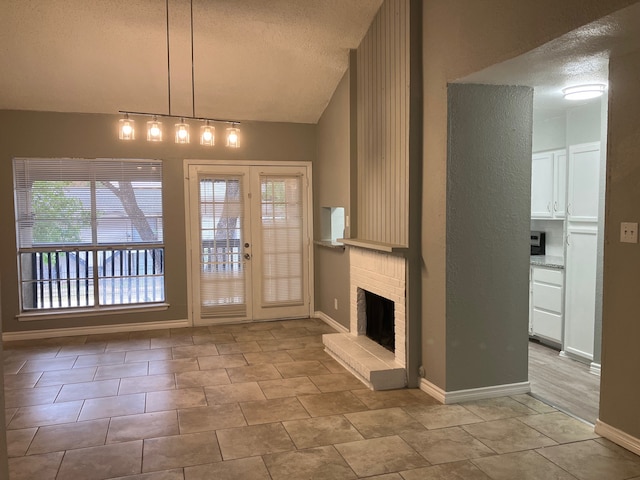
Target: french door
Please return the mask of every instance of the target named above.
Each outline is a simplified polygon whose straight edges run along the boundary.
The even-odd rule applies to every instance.
[[[310,316],[309,267],[310,232],[307,215],[308,203],[308,184],[306,166],[245,166],[189,165],[188,173],[191,250],[192,299],[194,324],[201,325],[226,322]]]

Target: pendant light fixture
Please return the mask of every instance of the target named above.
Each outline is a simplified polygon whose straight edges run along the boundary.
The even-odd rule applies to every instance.
[[[190,25],[191,59],[192,116],[178,116],[172,114],[171,97],[171,69],[169,23],[169,0],[165,0],[166,26],[167,70],[167,92],[168,114],[128,111],[120,110],[123,118],[119,120],[119,140],[135,140],[135,134],[134,122],[128,115],[150,116],[154,118],[147,122],[147,141],[154,142],[163,142],[163,131],[162,122],[158,121],[158,117],[179,118],[179,122],[175,124],[175,144],[188,144],[190,140],[190,125],[184,119],[206,122],[200,128],[200,146],[215,146],[215,126],[211,123],[226,123],[231,125],[226,131],[226,146],[230,148],[239,148],[240,143],[238,121],[199,117],[195,116],[195,74],[194,51],[193,4],[193,0],[190,0]]]

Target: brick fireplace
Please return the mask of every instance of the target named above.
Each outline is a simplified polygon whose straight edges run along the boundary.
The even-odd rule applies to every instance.
[[[324,335],[323,339],[327,352],[374,390],[401,388],[406,385],[406,260],[404,256],[396,253],[351,245],[349,249],[350,275],[350,326],[349,333]],[[395,338],[393,352],[387,349],[366,336],[366,320],[365,291],[392,301],[394,305],[393,328]]]

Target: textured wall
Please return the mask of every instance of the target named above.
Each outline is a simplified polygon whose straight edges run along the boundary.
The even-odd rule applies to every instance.
[[[2,277],[2,317],[5,332],[69,327],[183,319],[187,318],[186,248],[183,158],[279,160],[304,161],[314,160],[316,154],[315,125],[253,122],[242,124],[242,147],[236,150],[226,149],[220,141],[213,149],[206,149],[198,144],[177,145],[169,141],[153,144],[140,137],[133,142],[122,142],[117,139],[117,126],[118,116],[94,114],[69,114],[46,112],[0,111],[0,227],[4,234],[0,238],[0,270]],[[152,158],[165,160],[163,192],[164,209],[165,231],[166,265],[166,296],[170,309],[160,312],[118,314],[40,321],[18,322],[15,317],[19,313],[13,199],[12,158],[16,156],[32,157],[121,158]]]
[[[319,121],[317,130],[318,148],[317,160],[314,165],[314,223],[315,238],[320,240],[320,231],[321,207],[344,207],[346,216],[351,214],[351,179],[350,168],[351,140],[353,133],[350,127],[350,71],[346,72],[338,86],[330,102]],[[348,328],[349,324],[349,260],[347,251],[343,249],[333,249],[315,245],[315,309],[322,312]],[[334,309],[334,299],[338,299],[338,309]]]
[[[533,90],[527,87],[516,87],[454,84],[449,86],[449,142],[447,173],[447,390],[458,390],[528,381],[527,351],[529,246],[530,217],[531,139]]]
[[[640,439],[640,418],[637,399],[640,394],[640,383],[636,368],[640,363],[640,323],[637,318],[640,307],[640,297],[637,292],[640,281],[640,244],[619,243],[620,221],[640,222],[640,162],[638,158],[640,145],[640,50],[625,56],[611,59],[610,66],[609,120],[608,141],[606,211],[605,223],[603,312],[602,331],[602,367],[600,409],[599,420]]]

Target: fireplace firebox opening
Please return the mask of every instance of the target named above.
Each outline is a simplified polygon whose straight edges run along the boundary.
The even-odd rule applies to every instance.
[[[364,290],[366,306],[366,336],[379,344],[391,352],[395,352],[395,339],[394,316],[395,305],[393,301],[368,291]]]

